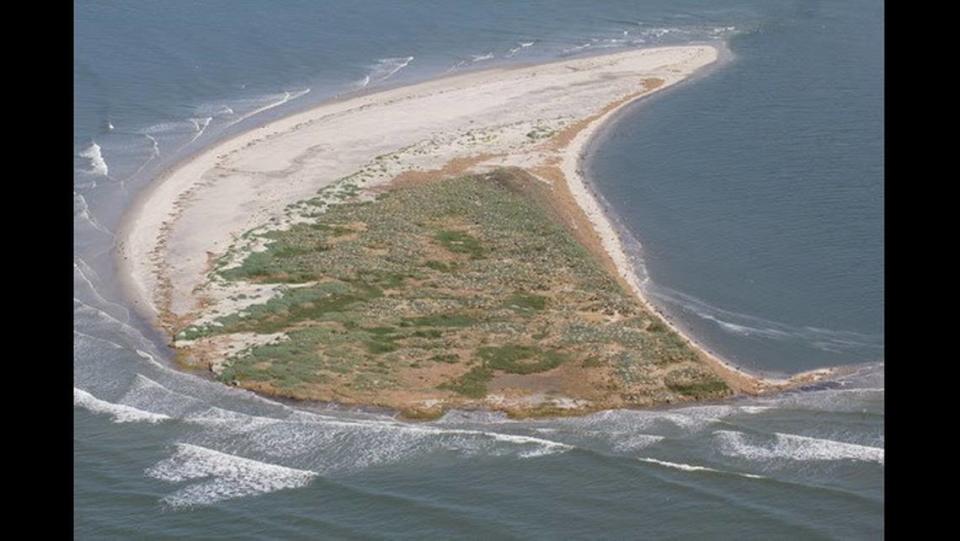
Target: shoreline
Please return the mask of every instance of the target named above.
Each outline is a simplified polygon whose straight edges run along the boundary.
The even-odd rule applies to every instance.
[[[210,262],[198,261],[201,248],[210,257],[225,249],[223,231],[245,231],[276,220],[280,203],[301,200],[342,179],[333,177],[326,183],[306,182],[294,188],[285,183],[270,193],[273,208],[237,217],[235,208],[220,209],[221,229],[210,227],[197,216],[189,214],[184,225],[184,212],[191,213],[206,188],[215,193],[206,195],[209,205],[230,206],[231,200],[218,200],[216,190],[235,174],[240,180],[231,194],[247,189],[246,202],[259,202],[256,196],[259,185],[242,185],[243,180],[268,178],[277,171],[293,172],[280,180],[291,180],[301,162],[318,158],[308,153],[315,148],[304,142],[293,152],[287,147],[277,147],[276,153],[261,152],[261,160],[272,159],[268,165],[243,163],[245,148],[270,145],[277,138],[295,139],[299,130],[311,129],[313,123],[373,107],[384,108],[402,117],[390,104],[423,98],[435,98],[445,93],[466,93],[471,86],[486,85],[496,87],[499,79],[533,78],[539,70],[556,72],[561,67],[600,64],[612,58],[632,58],[644,54],[665,55],[696,50],[698,55],[709,49],[716,57],[679,76],[665,76],[659,83],[605,104],[598,114],[576,118],[552,139],[569,139],[553,148],[556,161],[532,166],[513,156],[483,156],[473,163],[461,147],[441,162],[443,168],[427,168],[425,172],[445,172],[450,163],[467,158],[465,170],[495,166],[498,159],[505,165],[521,166],[543,180],[536,167],[555,169],[613,265],[618,280],[657,318],[686,341],[739,394],[762,394],[809,383],[837,373],[837,369],[821,369],[797,374],[788,379],[769,379],[746,372],[711,353],[675,325],[660,308],[646,298],[616,228],[582,172],[583,155],[592,142],[626,106],[670,87],[703,76],[717,67],[720,53],[712,44],[682,47],[660,47],[565,59],[546,63],[485,69],[446,75],[419,83],[338,97],[308,109],[261,124],[211,145],[161,171],[137,196],[123,216],[117,237],[116,255],[122,288],[136,311],[168,337],[194,313],[194,293],[201,288]],[[187,237],[186,232],[195,233],[201,224],[214,246]],[[398,174],[363,187],[368,190],[397,180]],[[375,153],[383,148],[374,145],[362,152]],[[178,263],[170,266],[171,254],[181,257]],[[186,295],[182,284],[195,285]],[[248,168],[233,167],[230,158]],[[418,166],[404,172],[422,172]],[[340,168],[350,172],[356,164]],[[182,254],[192,250],[192,259]]]
[[[611,217],[611,211],[596,195],[588,176],[583,172],[588,150],[596,139],[604,135],[603,128],[608,127],[629,106],[649,97],[667,91],[669,87],[629,99],[595,119],[574,137],[565,151],[563,168],[564,176],[582,210],[586,214],[594,229],[603,239],[605,249],[614,262],[621,277],[635,297],[652,313],[700,354],[709,365],[739,393],[758,395],[773,391],[778,391],[822,380],[826,377],[842,374],[842,370],[836,367],[817,369],[801,372],[786,378],[772,378],[748,372],[715,354],[678,326],[664,310],[649,299],[644,293],[642,285],[637,279],[638,273],[626,251],[620,231]],[[722,57],[719,50],[717,60],[675,84],[691,83],[691,79],[707,76],[704,72],[719,69],[720,62],[729,61],[730,57]]]
[[[470,67],[454,72],[446,72],[427,79],[410,83],[401,81],[386,83],[381,86],[360,88],[342,93],[323,99],[314,105],[272,118],[270,112],[242,131],[223,134],[205,146],[194,150],[157,170],[132,200],[130,205],[122,213],[115,235],[117,239],[126,239],[130,233],[131,223],[162,184],[180,169],[217,149],[244,138],[253,133],[294,117],[305,115],[322,108],[354,100],[427,84],[479,74],[519,70],[549,64],[554,64],[570,60],[584,59],[605,56],[618,53],[584,52],[564,59],[545,63],[530,61],[517,62],[504,66],[484,67],[480,66]],[[132,309],[145,320],[147,324],[161,332],[156,323],[156,312],[138,301],[146,299],[132,281],[132,272],[121,253],[123,241],[117,241],[114,257],[117,267],[121,290],[131,303]]]

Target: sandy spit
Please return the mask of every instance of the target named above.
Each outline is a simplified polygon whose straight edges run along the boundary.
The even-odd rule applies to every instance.
[[[499,166],[519,166],[572,197],[620,279],[655,313],[660,313],[648,302],[614,227],[588,189],[580,169],[580,157],[601,126],[627,104],[678,83],[716,61],[720,52],[710,44],[633,50],[522,67],[493,69],[456,75],[327,103],[267,124],[211,146],[158,176],[126,213],[119,232],[116,253],[124,286],[136,310],[170,335],[213,309],[231,310],[226,294],[209,284],[210,262],[233,246],[244,232],[267,225],[281,228],[293,222],[286,206],[316,195],[317,191],[350,177],[366,191],[375,190],[398,178],[429,177],[431,172],[478,171]],[[692,341],[708,363],[735,388],[751,395],[829,376],[829,371],[802,374],[788,380],[770,380],[753,376],[723,362]],[[662,316],[664,323],[681,332]]]

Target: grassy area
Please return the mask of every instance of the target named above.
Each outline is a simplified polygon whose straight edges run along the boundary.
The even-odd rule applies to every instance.
[[[468,401],[485,397],[500,376],[529,377],[550,372],[563,392],[575,395],[584,381],[605,381],[603,400],[619,404],[724,396],[731,393],[724,383],[707,370],[681,338],[654,318],[622,288],[550,213],[524,173],[502,170],[486,175],[470,176],[390,190],[371,202],[338,204],[287,230],[265,234],[266,250],[248,254],[239,266],[217,272],[223,281],[284,284],[278,296],[202,326],[189,326],[175,337],[183,348],[200,348],[209,340],[229,335],[282,333],[281,340],[249,347],[227,359],[218,375],[225,382],[291,397],[392,404],[412,399],[443,397]]]

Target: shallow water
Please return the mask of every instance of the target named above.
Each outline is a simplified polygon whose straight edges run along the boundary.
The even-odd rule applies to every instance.
[[[882,4],[866,3],[739,2],[535,2],[491,5],[463,2],[284,3],[228,2],[141,4],[76,3],[75,116],[75,529],[77,537],[332,538],[627,538],[757,537],[876,538],[882,526],[884,367],[876,362],[829,388],[766,399],[651,411],[614,411],[573,419],[515,422],[487,414],[452,413],[438,422],[410,426],[385,415],[333,409],[305,411],[171,370],[163,339],[136,319],[117,290],[111,254],[113,232],[125,206],[159,169],[230,133],[356,89],[403,83],[479,66],[546,60],[603,49],[727,39],[735,59],[704,77],[630,108],[592,149],[587,170],[626,228],[641,241],[650,294],[709,347],[751,368],[779,372],[882,359]]]

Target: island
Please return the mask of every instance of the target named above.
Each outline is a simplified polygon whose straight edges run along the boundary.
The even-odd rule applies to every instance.
[[[453,408],[497,410],[514,417],[581,414],[602,409],[651,406],[780,390],[825,377],[830,370],[813,371],[785,380],[762,379],[731,366],[697,345],[647,302],[620,238],[579,169],[585,146],[603,124],[629,103],[678,83],[718,60],[719,51],[710,44],[635,50],[528,66],[484,70],[335,100],[251,130],[217,144],[165,172],[146,189],[124,219],[116,250],[126,287],[137,309],[169,337],[179,367],[207,372],[227,384],[275,397],[394,409],[409,419],[432,419]]]

